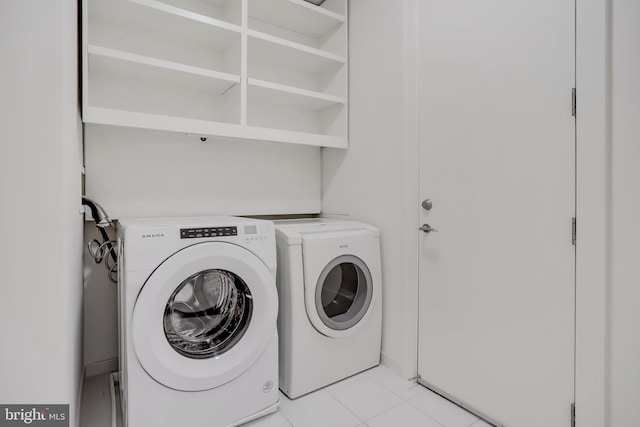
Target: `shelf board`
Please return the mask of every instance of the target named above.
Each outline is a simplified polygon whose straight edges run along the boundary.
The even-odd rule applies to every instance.
[[[302,34],[318,38],[322,37],[338,26],[344,24],[346,20],[345,16],[338,14],[320,6],[317,6],[303,0],[253,0],[249,2],[249,16],[264,22]]]
[[[230,0],[207,0],[203,0],[204,2],[209,3],[221,8],[225,7]],[[231,0],[232,1],[234,0]]]
[[[118,40],[128,34],[141,34],[154,38],[160,42],[164,40],[182,39],[187,43],[200,45],[219,50],[225,50],[239,42],[242,31],[239,26],[223,21],[153,0],[94,0],[90,3],[89,12],[91,22],[88,42],[101,45],[110,44],[113,39]]]
[[[128,0],[131,2],[153,9],[171,14],[175,16],[210,25],[215,27],[222,28],[232,31],[241,32],[241,28],[239,26],[211,17],[197,13],[178,7],[174,6],[155,0]]]
[[[221,94],[225,92],[234,85],[240,82],[239,76],[186,65],[102,47],[89,44],[88,48],[89,58],[89,72],[95,71],[104,73],[116,78],[131,80],[152,81],[158,81],[194,90],[201,90]]]
[[[338,148],[347,148],[347,138],[267,128],[260,127],[244,126],[234,124],[201,120],[134,112],[89,106],[82,121],[89,123],[168,131],[237,140],[260,141],[279,143],[288,143]]]
[[[114,59],[163,69],[176,71],[188,74],[191,74],[230,83],[240,83],[240,77],[236,75],[183,64],[131,53],[89,44],[88,47],[88,53],[91,55]],[[223,85],[230,86],[227,84],[223,83]]]
[[[337,55],[277,37],[252,30],[248,30],[248,38],[250,65],[251,68],[252,62],[263,63],[275,63],[284,67],[291,67],[297,69],[305,69],[307,73],[314,74],[321,73],[331,69],[336,69],[346,64],[346,57]]]
[[[346,103],[345,98],[318,92],[311,91],[248,77],[249,93],[250,99],[258,99],[264,102],[269,103],[287,106],[303,108],[318,111],[333,106]]]
[[[278,37],[269,35],[255,30],[248,30],[247,33],[252,40],[264,42],[265,45],[277,46],[287,51],[297,52],[297,55],[304,55],[311,59],[315,58],[324,62],[330,62],[342,64],[346,63],[346,57],[321,50]],[[279,56],[277,59],[280,60]]]
[[[230,3],[233,3],[238,0],[158,0],[160,2],[175,6],[181,9],[185,9],[208,16],[212,17],[212,18],[223,15]],[[182,4],[186,2],[188,6],[183,8]],[[223,21],[231,22],[227,18]],[[237,23],[240,23],[239,19]]]

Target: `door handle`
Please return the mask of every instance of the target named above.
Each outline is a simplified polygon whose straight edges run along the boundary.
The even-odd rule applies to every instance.
[[[435,232],[439,231],[438,230],[425,223],[420,227],[418,229],[426,233]]]

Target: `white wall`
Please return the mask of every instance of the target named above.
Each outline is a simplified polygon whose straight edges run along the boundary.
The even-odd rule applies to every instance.
[[[321,198],[320,148],[308,146],[210,139],[203,143],[198,137],[175,133],[85,124],[86,195],[100,203],[112,218],[156,216],[247,215],[307,214],[320,212]],[[116,286],[107,279],[104,264],[96,265],[85,249],[84,360],[88,376],[117,367],[114,359],[118,357]],[[93,222],[85,225],[85,242],[97,237]]]
[[[82,289],[81,266],[82,227],[81,204],[81,136],[79,124],[77,78],[77,31],[76,4],[74,0],[13,0],[0,2],[0,80],[2,87],[0,102],[0,128],[2,135],[0,162],[0,193],[2,205],[0,223],[2,242],[0,269],[3,274],[3,308],[0,312],[0,321],[4,326],[0,333],[0,402],[26,404],[70,404],[72,426],[76,416],[82,369]]]
[[[609,157],[609,200],[604,201],[609,205],[608,231],[610,248],[609,267],[609,286],[607,290],[607,353],[606,357],[607,375],[607,427],[623,427],[640,425],[640,345],[640,271],[637,267],[640,263],[640,189],[640,3],[636,0],[611,0],[611,64]]]
[[[104,262],[97,265],[87,252],[85,243],[84,250],[84,340],[83,363],[87,368],[86,375],[91,376],[117,370],[118,366],[117,360],[118,356],[117,303],[117,285],[109,280]],[[102,240],[93,221],[86,221],[84,228],[84,243],[94,239]],[[115,239],[115,231],[109,227],[107,230],[111,237]]]
[[[316,147],[296,145],[223,140],[211,138],[203,143],[199,137],[184,134],[98,125],[85,125],[86,194],[102,205],[113,218],[126,217],[238,214],[250,215],[316,213],[320,211],[320,149]]]
[[[417,178],[406,174],[416,168],[411,163],[416,161],[416,154],[408,151],[407,139],[414,137],[407,116],[416,112],[404,110],[411,97],[404,89],[408,79],[407,70],[414,69],[406,64],[412,55],[407,55],[405,50],[412,46],[411,40],[405,40],[407,27],[407,2],[392,2],[381,0],[350,0],[349,5],[349,85],[350,99],[349,150],[323,149],[322,166],[323,179],[322,212],[326,215],[347,215],[351,219],[365,221],[378,227],[381,232],[383,303],[382,363],[409,377],[415,370],[415,321],[416,311],[410,294],[415,284],[417,250],[415,244],[417,233],[406,229],[416,222],[411,217],[415,211]]]

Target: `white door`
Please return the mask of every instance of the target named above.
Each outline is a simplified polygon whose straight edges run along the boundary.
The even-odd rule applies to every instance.
[[[499,425],[514,427],[569,427],[574,379],[574,248],[571,237],[575,200],[575,129],[571,109],[571,90],[574,84],[574,1],[549,0],[418,0],[419,147],[419,196],[432,202],[431,210],[420,209],[421,224],[427,223],[438,232],[420,232],[419,371],[420,381]]]

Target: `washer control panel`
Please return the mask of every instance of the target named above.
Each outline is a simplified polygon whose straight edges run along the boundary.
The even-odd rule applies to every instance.
[[[205,228],[201,227],[191,228],[180,228],[180,235],[181,239],[202,238],[212,237],[229,236],[237,236],[238,232],[237,227],[234,226],[230,227],[215,227]]]

